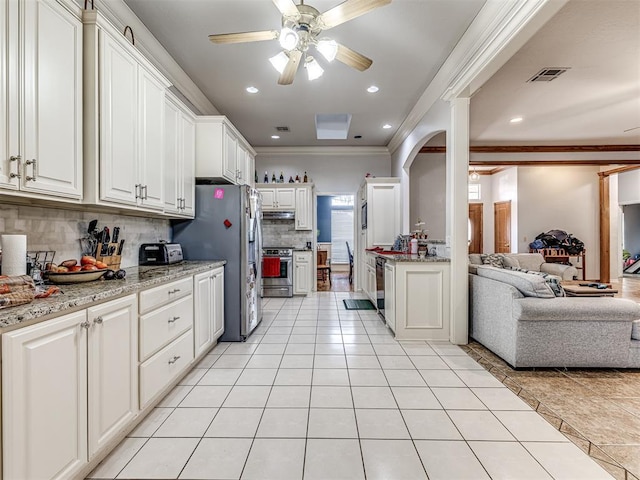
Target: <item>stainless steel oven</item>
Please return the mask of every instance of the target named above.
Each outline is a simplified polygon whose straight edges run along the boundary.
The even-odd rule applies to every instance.
[[[262,297],[293,297],[293,248],[287,247],[274,247],[272,248],[263,248],[262,253]]]

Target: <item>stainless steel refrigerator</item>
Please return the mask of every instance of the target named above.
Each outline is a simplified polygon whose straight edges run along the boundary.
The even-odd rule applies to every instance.
[[[259,192],[247,186],[197,184],[195,194],[195,209],[196,215],[193,221],[173,221],[173,241],[182,245],[185,260],[226,260],[225,271],[224,293],[225,331],[220,341],[244,341],[256,327],[262,318],[261,300],[262,210],[262,200]]]

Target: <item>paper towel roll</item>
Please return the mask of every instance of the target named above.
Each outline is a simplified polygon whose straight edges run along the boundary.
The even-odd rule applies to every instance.
[[[26,263],[27,241],[26,235],[6,235],[2,235],[2,275],[13,276],[26,274]]]

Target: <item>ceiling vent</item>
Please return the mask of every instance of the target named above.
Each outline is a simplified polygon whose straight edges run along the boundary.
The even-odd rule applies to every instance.
[[[548,67],[541,70],[528,80],[527,82],[549,82],[555,79],[567,71],[571,67]]]
[[[276,131],[281,132],[290,132],[290,128],[287,126],[277,126],[275,127]]]

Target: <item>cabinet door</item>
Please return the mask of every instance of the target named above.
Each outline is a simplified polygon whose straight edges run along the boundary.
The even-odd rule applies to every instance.
[[[395,270],[393,266],[386,264],[384,274],[384,287],[385,291],[384,306],[384,313],[386,324],[391,330],[395,332],[395,301]]]
[[[311,292],[311,254],[306,252],[299,252],[294,254],[294,269],[293,278],[294,282],[293,289],[293,293],[297,295],[305,295]]]
[[[223,140],[224,144],[223,155],[223,177],[235,184],[237,180],[237,147],[238,143],[236,137],[225,126],[223,129]]]
[[[207,350],[214,343],[214,314],[212,281],[213,273],[209,271],[194,276],[194,337],[195,355],[196,357]]]
[[[296,195],[295,194],[295,188],[277,188],[276,191],[276,203],[277,209],[282,210],[294,210],[295,208]]]
[[[182,127],[182,176],[181,174],[182,184],[181,196],[182,200],[182,214],[186,216],[193,217],[195,213],[194,207],[195,202],[195,124],[193,120],[182,114],[182,119],[181,123]]]
[[[137,60],[120,45],[102,31],[100,31],[100,43],[102,47],[100,54],[101,71],[100,136],[100,199],[108,201],[136,205],[139,194],[137,134],[138,129]]]
[[[399,184],[385,184],[373,185],[369,184],[368,205],[367,230],[369,245],[392,245],[400,230],[400,205]]]
[[[178,108],[171,101],[166,101],[164,114],[165,118],[164,124],[165,132],[164,138],[163,169],[164,184],[163,197],[164,211],[167,213],[178,213],[180,210],[180,177],[181,172],[179,167],[180,159],[180,140],[181,114]]]
[[[82,170],[82,24],[79,18],[73,15],[54,0],[22,1],[24,8],[24,104],[22,132],[24,138],[22,182],[22,189],[26,191],[45,193],[75,198],[82,198],[83,179]]]
[[[312,200],[311,189],[306,187],[296,188],[295,209],[295,230],[312,230]]]
[[[18,177],[20,166],[16,157],[20,154],[18,136],[18,101],[19,97],[17,93],[19,72],[18,67],[18,46],[17,29],[4,28],[5,25],[18,25],[18,14],[15,2],[4,1],[0,3],[0,25],[4,25],[0,30],[0,112],[4,112],[0,117],[0,188],[17,189],[19,184]]]
[[[273,188],[260,188],[259,190],[262,195],[262,204],[263,210],[274,210],[276,207],[276,190]]]
[[[88,342],[88,431],[89,459],[99,449],[103,447],[135,417],[138,411],[138,346],[137,295],[130,295],[121,299],[105,303],[87,310],[87,319],[90,324]]]
[[[249,183],[249,178],[247,168],[247,152],[245,148],[238,142],[237,149],[237,156],[236,160],[237,164],[236,179],[236,183],[241,185],[245,185]]]
[[[158,160],[163,158],[164,134],[164,117],[165,89],[163,84],[152,74],[143,67],[139,67],[139,152],[138,159],[141,204],[148,208],[163,209],[163,175],[162,162]]]
[[[224,269],[220,268],[213,271],[212,285],[213,293],[213,339],[216,340],[224,333]]]
[[[70,479],[87,461],[87,330],[80,325],[86,320],[86,311],[81,311],[2,335],[2,415],[4,480],[45,479]]]

